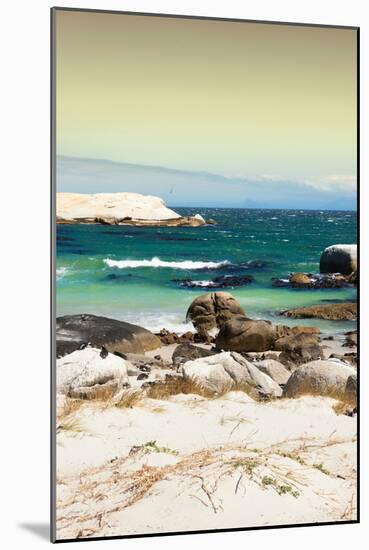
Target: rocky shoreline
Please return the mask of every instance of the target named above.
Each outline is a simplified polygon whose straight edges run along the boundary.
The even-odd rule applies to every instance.
[[[308,316],[339,321],[356,316],[356,303],[336,303],[296,309],[282,314],[297,318],[295,327],[277,323],[250,317],[233,295],[226,292],[209,292],[196,297],[185,314],[194,330],[179,335],[164,328],[155,334],[139,326],[109,318],[84,314],[58,317],[56,327],[57,349],[57,435],[58,453],[57,476],[57,526],[59,539],[219,528],[333,521],[356,518],[357,331],[323,336],[318,327],[298,325],[298,319]],[[78,507],[78,525],[74,519]]]

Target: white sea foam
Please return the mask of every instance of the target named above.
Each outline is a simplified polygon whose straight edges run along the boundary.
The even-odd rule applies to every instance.
[[[69,271],[69,268],[65,266],[64,266],[56,269],[56,279],[59,280],[63,279],[65,275],[67,275]]]
[[[104,259],[104,263],[109,267],[116,267],[120,269],[130,268],[151,267],[157,268],[160,267],[186,270],[209,269],[214,269],[231,263],[226,260],[221,262],[208,262],[187,260],[185,261],[164,261],[157,257],[155,257],[150,260],[115,260],[108,258]]]

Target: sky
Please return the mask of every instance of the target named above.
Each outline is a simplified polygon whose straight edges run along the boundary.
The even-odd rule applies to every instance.
[[[355,203],[356,175],[356,30],[309,27],[66,11],[57,10],[56,15],[56,82],[57,186],[59,191],[93,192],[130,191],[161,196],[173,205],[252,206],[278,207],[283,200],[293,208],[328,208],[335,203],[340,208],[352,208]]]

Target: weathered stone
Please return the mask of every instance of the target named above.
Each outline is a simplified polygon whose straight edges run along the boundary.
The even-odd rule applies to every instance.
[[[160,340],[151,332],[141,327],[123,321],[87,314],[81,314],[79,315],[67,315],[62,317],[58,317],[56,321],[56,343],[57,357],[63,356],[89,344],[99,348],[103,345],[110,352],[117,352],[124,353],[128,352],[137,353],[141,353],[161,347]]]
[[[206,334],[210,329],[222,327],[225,322],[237,315],[244,315],[244,311],[234,297],[230,294],[226,292],[215,292],[201,295],[192,302],[186,314],[186,319],[191,320],[197,331],[201,334]]]
[[[86,399],[105,398],[113,395],[120,391],[124,386],[128,384],[128,371],[129,363],[123,359],[113,354],[102,357],[100,349],[88,347],[75,351],[57,360],[57,393],[62,394],[74,398]]]
[[[215,341],[216,345],[219,349],[243,352],[257,352],[266,351],[272,349],[276,336],[275,328],[270,321],[256,320],[251,320],[245,317],[239,316],[225,323],[220,330]]]
[[[297,397],[304,394],[329,395],[338,398],[343,398],[345,393],[347,381],[350,376],[355,374],[355,369],[339,361],[333,360],[319,360],[308,363],[297,368],[292,374],[284,388],[283,394],[287,397]]]

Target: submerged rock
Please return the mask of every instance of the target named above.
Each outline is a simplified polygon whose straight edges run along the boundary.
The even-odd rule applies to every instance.
[[[293,372],[284,389],[283,395],[287,397],[297,397],[304,394],[323,395],[330,395],[339,398],[344,398],[348,379],[351,375],[355,375],[355,369],[342,362],[335,360],[320,360],[311,362],[299,367]]]
[[[353,272],[357,270],[357,245],[353,244],[349,245],[345,244],[338,244],[327,247],[322,254],[320,258],[320,273],[341,273],[345,275],[349,275]]]
[[[161,347],[160,339],[149,331],[139,326],[122,321],[88,314],[81,314],[77,315],[68,315],[56,318],[56,347],[57,357],[63,356],[89,344],[95,347],[105,346],[109,352],[132,353],[141,353]]]
[[[231,288],[243,286],[250,284],[253,280],[253,277],[247,275],[239,276],[227,275],[215,277],[211,280],[195,280],[187,279],[181,280],[175,279],[174,282],[179,282],[180,286],[185,288],[196,289],[200,288],[205,289]]]

